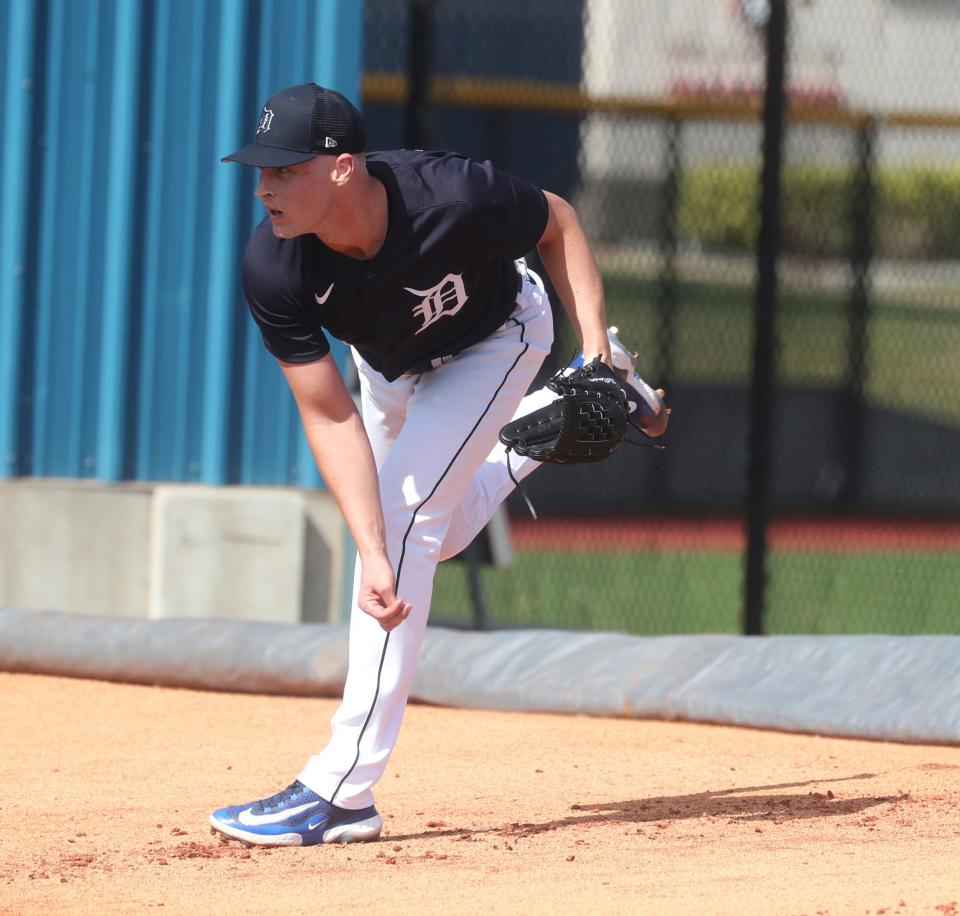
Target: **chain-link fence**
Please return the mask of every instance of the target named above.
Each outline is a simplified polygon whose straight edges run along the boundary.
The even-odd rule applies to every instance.
[[[755,497],[755,343],[768,1],[749,0],[366,0],[364,101],[373,147],[434,146],[479,156],[572,200],[591,238],[604,276],[609,320],[639,356],[641,375],[666,387],[674,412],[665,452],[624,447],[604,466],[538,469],[527,488],[543,519],[531,523],[521,502],[509,502],[514,559],[506,570],[448,563],[438,572],[434,618],[468,622],[478,599],[485,599],[491,624],[619,629],[643,633],[740,631],[743,626],[748,500]],[[836,4],[797,0],[787,5],[786,120],[780,173],[781,207],[770,462],[764,630],[768,632],[959,632],[960,480],[954,468],[960,429],[960,295],[960,172],[954,148],[960,136],[960,87],[947,78],[960,61],[960,7],[879,0]],[[565,363],[577,347],[560,315],[558,339],[545,374]]]

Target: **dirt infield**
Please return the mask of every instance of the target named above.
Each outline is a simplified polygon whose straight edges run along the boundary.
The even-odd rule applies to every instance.
[[[388,834],[369,845],[257,851],[220,843],[208,833],[207,816],[212,808],[257,797],[287,785],[322,736],[335,705],[331,700],[223,694],[0,673],[0,779],[0,913],[284,913],[348,910],[382,913],[568,913],[827,914],[960,913],[960,748],[898,745],[678,723],[466,711],[413,706],[378,797]]]

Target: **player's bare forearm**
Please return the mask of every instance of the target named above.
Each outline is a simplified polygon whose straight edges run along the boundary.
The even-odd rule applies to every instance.
[[[584,356],[587,361],[598,355],[609,365],[611,364],[602,280],[588,241],[573,207],[557,195],[545,191],[549,209],[548,223],[538,244],[540,258],[583,346]]]
[[[332,358],[328,356],[318,361],[303,365],[282,363],[282,368],[296,400],[305,432],[319,469],[328,487],[336,500],[356,542],[361,559],[386,552],[384,528],[375,464],[366,435],[352,399]]]
[[[320,472],[337,502],[354,538],[362,560],[369,560],[386,554],[385,532],[374,461],[359,417],[355,412],[345,417],[316,419],[304,424],[306,435]]]
[[[396,596],[394,573],[388,558],[377,471],[368,439],[352,399],[331,356],[306,365],[281,364],[298,406],[306,435],[319,470],[338,505],[356,543],[361,563],[361,591],[358,601],[362,609],[376,618],[385,629],[391,629],[408,616],[411,607]]]
[[[315,416],[304,423],[305,431],[320,472],[337,502],[357,545],[361,570],[361,581],[357,601],[362,610],[377,619],[383,629],[388,631],[399,625],[409,614],[412,607],[396,595],[394,572],[388,557],[376,469],[369,443],[361,421],[351,401],[348,409],[332,417]]]

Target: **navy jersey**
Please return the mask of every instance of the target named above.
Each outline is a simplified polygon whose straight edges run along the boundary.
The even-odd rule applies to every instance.
[[[549,211],[543,192],[535,186],[467,157],[443,152],[395,151],[367,155],[367,170],[384,184],[387,193],[388,229],[382,247],[371,260],[356,259],[331,250],[312,234],[290,239],[275,238],[267,218],[257,226],[244,254],[242,275],[245,294],[268,351],[285,362],[308,363],[330,352],[324,330],[356,348],[366,361],[391,381],[423,361],[458,352],[486,337],[504,322],[514,307],[520,282],[514,261],[534,248],[545,228]]]

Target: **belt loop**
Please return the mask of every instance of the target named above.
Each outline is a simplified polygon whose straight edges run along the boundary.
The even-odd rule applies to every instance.
[[[515,262],[517,282],[517,286],[515,296],[515,300],[519,298],[523,290],[524,281],[528,277],[526,266],[525,258],[517,258]]]

